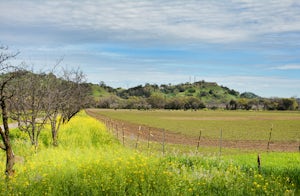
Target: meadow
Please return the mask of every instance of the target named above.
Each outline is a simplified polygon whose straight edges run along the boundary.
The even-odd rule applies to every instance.
[[[180,154],[170,154],[162,155],[158,153],[142,153],[136,150],[124,147],[107,129],[102,123],[81,112],[68,123],[62,127],[59,137],[60,138],[59,147],[52,147],[49,128],[45,128],[42,133],[38,150],[32,148],[25,134],[16,129],[12,130],[13,144],[16,155],[22,156],[23,160],[19,161],[15,166],[16,174],[10,178],[6,178],[3,172],[0,176],[0,195],[206,195],[299,195],[300,183],[300,153],[262,153],[262,166],[260,170],[257,169],[256,154],[243,154],[223,156]],[[5,156],[1,153],[1,160],[0,171],[4,171]]]
[[[272,129],[272,141],[291,141],[300,142],[300,112],[273,111],[249,111],[203,110],[194,111],[158,110],[145,111],[141,110],[93,110],[100,114],[109,117],[109,118],[121,120],[137,124],[164,129],[173,132],[195,137],[199,135],[199,131],[202,130],[202,136],[208,138],[219,138],[221,128],[223,133],[223,139],[238,140],[268,140],[271,127]]]

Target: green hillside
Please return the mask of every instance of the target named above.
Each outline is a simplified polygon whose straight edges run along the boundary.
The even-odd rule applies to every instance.
[[[128,89],[116,88],[117,89],[108,86],[103,82],[97,85],[91,83],[92,95],[95,102],[93,106],[101,108],[112,108],[116,109],[120,108],[129,109],[149,109],[153,108],[162,109],[201,109],[206,108],[217,109],[217,108],[234,110],[239,109],[243,109],[250,110],[248,109],[285,110],[295,110],[299,108],[299,100],[292,98],[263,98],[251,92],[247,92],[241,93],[235,90],[217,84],[213,82],[207,82],[202,80],[194,83],[183,83],[174,85],[172,84],[161,84],[163,85],[151,84],[139,85]]]
[[[98,85],[91,85],[91,88],[92,94],[96,101],[97,100],[98,100],[103,97],[107,96],[111,95],[110,94],[107,90],[102,87]]]
[[[199,98],[205,102],[213,100],[220,102],[225,101],[229,101],[233,99],[237,99],[240,93],[234,90],[230,89],[226,87],[220,86],[216,83],[202,81],[198,82],[192,83],[185,83],[174,85],[169,84],[167,85],[163,84],[159,86],[155,84],[146,84],[143,86],[141,85],[127,89],[115,89],[105,85],[105,84],[91,85],[94,98],[97,99],[108,96],[115,95],[121,98],[126,99],[134,96],[135,97],[149,98],[152,95],[161,95],[167,98],[180,97],[195,97]]]

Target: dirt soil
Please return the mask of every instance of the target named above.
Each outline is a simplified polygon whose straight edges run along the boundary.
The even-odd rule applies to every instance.
[[[139,136],[140,139],[146,141],[148,140],[156,142],[160,142],[164,140],[167,143],[188,145],[197,146],[199,142],[199,146],[218,147],[220,144],[220,140],[201,137],[199,141],[199,137],[194,137],[188,136],[178,133],[153,127],[143,126],[125,121],[119,120],[111,119],[96,112],[91,109],[87,109],[86,112],[89,115],[104,123],[107,127],[116,131],[121,132],[118,134],[124,134],[120,131],[124,129],[124,133],[125,137],[135,137]],[[222,147],[229,148],[234,148],[248,150],[252,150],[267,151],[268,145],[268,141],[254,140],[222,140]],[[295,152],[300,151],[300,146],[299,142],[289,141],[271,141],[269,145],[269,151],[286,152]]]

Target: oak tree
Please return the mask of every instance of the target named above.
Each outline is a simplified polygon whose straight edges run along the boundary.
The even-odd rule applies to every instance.
[[[3,128],[0,128],[0,133],[2,141],[1,145],[0,143],[0,148],[5,151],[6,155],[6,167],[5,172],[7,176],[11,176],[14,172],[13,167],[15,162],[14,159],[14,155],[10,138],[10,132],[8,124],[8,118],[7,103],[13,96],[12,92],[8,91],[8,87],[11,82],[18,77],[21,72],[19,72],[17,67],[13,66],[10,64],[10,60],[14,59],[19,53],[17,52],[12,52],[7,48],[9,47],[0,46],[0,103]]]

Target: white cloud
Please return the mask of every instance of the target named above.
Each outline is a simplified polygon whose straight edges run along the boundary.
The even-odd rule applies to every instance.
[[[263,36],[267,34],[282,33],[294,31],[300,31],[300,5],[295,1],[290,0],[286,1],[277,0],[273,1],[242,1],[238,2],[222,1],[196,1],[192,0],[184,1],[95,1],[90,0],[84,1],[74,1],[66,0],[64,1],[18,1],[11,1],[1,2],[0,13],[1,23],[12,24],[22,26],[32,26],[44,28],[52,28],[70,33],[78,31],[84,31],[91,32],[108,39],[131,40],[152,40],[154,39],[169,42],[198,42],[229,43],[227,42],[248,41],[251,39]],[[87,32],[81,36],[90,36]]]
[[[221,63],[228,64],[244,64],[248,66],[261,63],[278,70],[299,70],[299,59],[298,55],[300,34],[300,2],[295,0],[244,0],[240,1],[182,0],[167,1],[157,0],[124,1],[120,0],[102,1],[89,0],[77,1],[68,0],[22,1],[18,0],[0,1],[0,43],[12,45],[16,48],[20,49],[22,58],[33,59],[35,64],[49,64],[64,55],[67,63],[85,65],[84,69],[88,72],[91,81],[97,80],[110,81],[117,83],[138,84],[147,82],[160,83],[170,83],[186,82],[193,71],[192,67],[183,66],[191,62],[197,67],[196,72],[213,71],[227,75],[236,74],[230,72],[225,73],[226,69],[219,70]],[[214,81],[240,91],[253,91],[263,96],[282,95],[289,95],[299,89],[300,80],[293,80],[287,75],[280,78],[270,77],[238,76],[199,77],[208,81]],[[133,53],[144,47],[159,49],[164,48],[186,49],[189,55],[184,58],[173,53],[169,56],[155,56],[160,51],[155,51],[154,57],[150,55],[134,55]],[[112,50],[100,47],[106,44],[113,47],[120,46],[119,50]],[[254,68],[245,69],[237,68],[236,75]],[[206,64],[208,69],[199,69],[200,65]],[[123,51],[129,48],[136,49],[128,53]],[[240,57],[238,53],[241,48],[245,49]],[[283,66],[274,67],[278,62],[282,62]],[[199,54],[207,48],[209,50],[203,55]],[[230,52],[222,53],[222,48]],[[294,62],[286,65],[285,62]],[[103,67],[97,70],[99,65]],[[263,46],[261,51],[259,45]],[[223,56],[228,55],[228,59]]]

